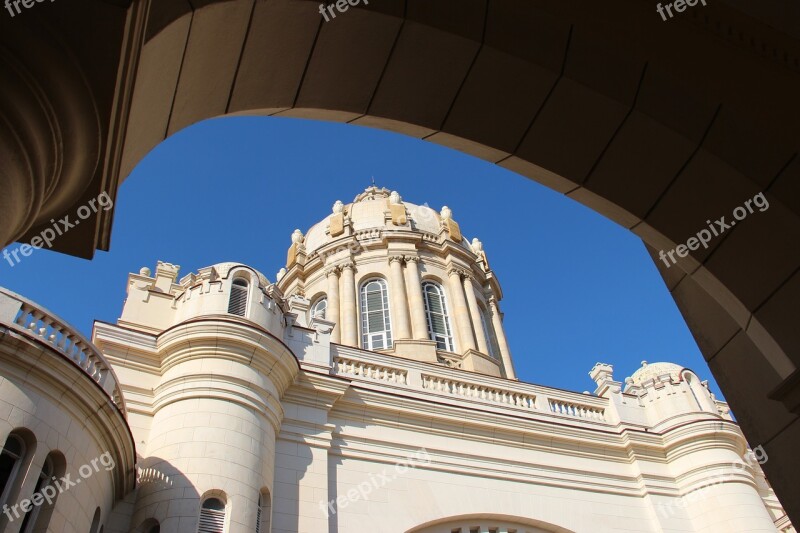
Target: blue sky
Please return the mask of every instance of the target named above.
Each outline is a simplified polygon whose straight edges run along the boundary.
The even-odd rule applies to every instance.
[[[479,237],[505,292],[501,307],[518,375],[524,381],[578,391],[595,389],[587,373],[598,360],[615,365],[615,378],[623,382],[642,362],[671,361],[694,369],[722,397],[692,337],[641,241],[628,231],[579,204],[536,183],[488,163],[437,145],[382,131],[334,123],[263,117],[233,117],[206,121],[175,134],[149,154],[122,185],[117,199],[111,249],[88,261],[39,249],[13,268],[0,261],[0,283],[50,309],[89,336],[94,319],[115,322],[124,303],[127,274],[161,260],[181,265],[181,276],[213,263],[236,261],[250,264],[274,281],[276,271],[284,265],[291,232],[296,228],[305,230],[328,214],[335,199],[348,203],[375,179],[376,185],[398,190],[406,201],[437,208],[448,205],[466,237]]]

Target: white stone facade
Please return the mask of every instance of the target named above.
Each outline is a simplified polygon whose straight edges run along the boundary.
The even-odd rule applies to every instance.
[[[710,532],[794,531],[759,468],[768,458],[756,442],[751,450],[724,402],[718,401],[694,372],[668,363],[645,363],[622,384],[610,365],[598,363],[589,374],[596,384],[594,393],[577,393],[517,381],[498,306],[503,294],[480,241],[464,239],[449,207],[438,211],[404,202],[399,194],[371,187],[349,204],[336,202],[329,216],[306,233],[294,232],[287,263],[275,284],[247,265],[224,263],[178,278],[180,267],[165,263],[129,276],[125,306],[117,324],[96,322],[92,341],[62,342],[73,330],[14,293],[0,292],[0,439],[21,431],[38,442],[28,470],[37,471],[49,451],[63,452],[68,472],[110,450],[116,463],[59,496],[42,531],[167,532],[351,533]],[[16,474],[8,481],[10,502],[34,492],[35,476]]]

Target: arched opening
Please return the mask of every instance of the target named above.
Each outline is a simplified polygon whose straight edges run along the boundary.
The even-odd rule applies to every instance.
[[[311,317],[314,318],[325,319],[327,310],[328,302],[327,297],[324,296],[317,299],[311,308]]]
[[[260,491],[257,505],[256,528],[256,533],[270,533],[271,529],[271,514],[272,512],[271,497],[268,489],[265,488]]]
[[[160,533],[160,524],[155,518],[149,518],[142,522],[135,532],[139,533]]]
[[[6,440],[0,455],[0,505],[4,504],[7,500],[7,496],[17,484],[20,479],[20,473],[22,470],[22,466],[27,454],[27,448],[23,439],[19,434],[11,433]]]
[[[198,528],[198,533],[224,533],[226,520],[226,504],[220,497],[212,496],[204,499],[201,504],[200,509]]]
[[[33,494],[42,494],[48,487],[54,493],[53,497],[43,501],[41,505],[31,507],[22,520],[19,531],[23,533],[43,533],[47,531],[59,494],[54,485],[54,480],[62,477],[66,470],[66,461],[62,453],[57,451],[53,451],[48,454],[38,475]]]
[[[386,281],[381,278],[373,278],[362,283],[360,293],[361,317],[362,347],[369,350],[378,350],[390,348],[392,344],[392,333],[390,315],[388,289]]]
[[[228,313],[240,316],[245,317],[247,313],[249,290],[249,283],[244,278],[235,278],[231,284],[231,290],[228,309]]]
[[[37,444],[36,439],[32,432],[24,428],[18,428],[9,433],[0,456],[0,507],[12,503],[18,498],[20,490],[34,456]],[[8,521],[8,516],[3,513],[0,517],[0,529],[2,529]]]
[[[446,300],[444,290],[440,284],[431,281],[427,281],[422,284],[427,322],[428,326],[429,338],[437,343],[437,349],[453,352],[455,351],[452,328]]]

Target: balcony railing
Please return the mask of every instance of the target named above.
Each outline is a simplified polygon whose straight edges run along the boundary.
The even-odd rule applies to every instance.
[[[453,368],[415,361],[339,345],[332,345],[332,374],[363,381],[380,382],[391,387],[398,387],[490,406],[538,415],[578,420],[592,424],[614,424],[616,420],[609,412],[609,402],[607,398],[556,389],[484,375],[480,375]]]
[[[29,337],[34,337],[51,346],[56,352],[76,365],[91,379],[97,383],[120,410],[125,413],[124,401],[117,378],[108,362],[92,343],[52,313],[19,295],[0,287],[0,324]]]

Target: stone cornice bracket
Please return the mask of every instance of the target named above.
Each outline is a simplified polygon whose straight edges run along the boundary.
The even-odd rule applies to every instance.
[[[389,265],[395,262],[400,262],[401,264],[405,261],[405,257],[402,255],[393,255],[388,258]]]

